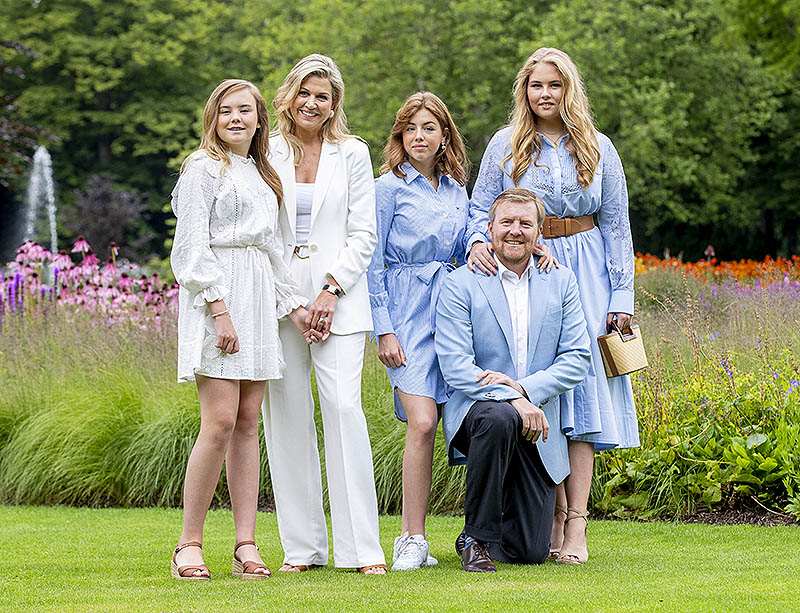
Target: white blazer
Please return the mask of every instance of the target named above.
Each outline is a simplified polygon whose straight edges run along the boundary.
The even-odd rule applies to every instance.
[[[355,137],[336,143],[323,142],[315,184],[308,241],[313,285],[317,294],[308,297],[312,302],[330,275],[339,283],[345,294],[339,298],[334,314],[331,332],[335,334],[348,334],[372,330],[372,318],[365,272],[370,262],[377,242],[375,212],[374,179],[368,148],[364,142]],[[282,182],[284,197],[278,216],[283,238],[283,256],[288,265],[296,245],[296,182],[293,152],[287,141],[280,135],[270,137],[270,162],[278,173]]]

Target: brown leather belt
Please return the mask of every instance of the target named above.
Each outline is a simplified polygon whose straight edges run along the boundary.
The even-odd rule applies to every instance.
[[[591,230],[594,226],[594,220],[592,215],[584,215],[577,217],[570,217],[560,218],[553,216],[546,216],[544,222],[542,230],[542,237],[548,239],[573,235],[580,232]]]

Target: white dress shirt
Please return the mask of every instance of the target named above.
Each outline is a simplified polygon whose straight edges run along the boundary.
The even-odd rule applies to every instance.
[[[531,258],[526,268],[520,277],[514,272],[506,268],[497,258],[498,271],[509,309],[514,337],[514,356],[516,367],[516,380],[526,376],[528,347],[529,301],[529,283],[533,265],[533,258]]]

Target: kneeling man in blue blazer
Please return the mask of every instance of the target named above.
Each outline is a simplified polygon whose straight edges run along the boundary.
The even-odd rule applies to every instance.
[[[543,563],[548,556],[557,485],[569,474],[567,443],[561,428],[559,395],[578,385],[587,374],[590,362],[590,346],[574,273],[563,267],[544,274],[537,271],[533,252],[546,214],[541,199],[526,189],[511,189],[500,194],[489,209],[489,232],[498,265],[497,275],[487,275],[464,266],[448,275],[438,300],[435,341],[440,367],[452,393],[443,411],[443,427],[451,463],[466,463],[465,528],[455,543],[465,571],[495,572],[494,560],[515,563]]]

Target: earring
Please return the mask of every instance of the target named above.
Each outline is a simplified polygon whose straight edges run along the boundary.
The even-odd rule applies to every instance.
[[[330,117],[332,118],[334,116],[334,112],[332,109],[330,112]]]
[[[447,143],[446,140],[442,140],[439,147],[440,151],[443,151],[446,147]]]

